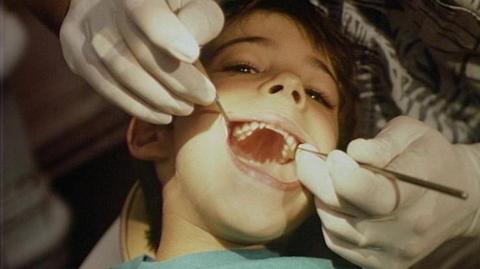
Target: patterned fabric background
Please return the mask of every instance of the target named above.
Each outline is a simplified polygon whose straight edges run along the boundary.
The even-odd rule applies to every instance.
[[[451,142],[480,142],[480,0],[464,1],[417,0],[403,1],[377,1],[373,0],[359,1],[341,1],[311,0],[312,3],[321,5],[328,10],[330,16],[341,21],[344,30],[351,40],[358,44],[358,78],[361,90],[360,95],[363,114],[360,120],[359,136],[372,137],[389,120],[401,114],[408,115],[424,122],[443,133]]]

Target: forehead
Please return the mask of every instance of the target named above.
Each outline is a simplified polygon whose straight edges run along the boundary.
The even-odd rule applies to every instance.
[[[311,51],[318,55],[323,55],[324,51],[322,47],[317,46],[312,33],[304,28],[302,24],[286,14],[278,12],[263,10],[255,10],[243,15],[236,17],[229,21],[228,21],[221,35],[213,42],[212,47],[216,47],[233,39],[240,37],[255,36],[259,36],[267,38],[275,42],[280,43],[285,46],[293,46]]]
[[[328,53],[313,37],[312,32],[305,29],[300,22],[286,14],[278,12],[263,10],[255,10],[243,15],[235,18],[228,21],[221,34],[204,49],[203,60],[211,60],[222,51],[227,48],[240,44],[255,44],[262,47],[262,54],[266,53],[272,57],[287,61],[289,65],[296,63],[305,66],[309,66],[316,70],[321,70],[332,78],[337,83],[336,73]],[[264,50],[268,48],[268,52]]]

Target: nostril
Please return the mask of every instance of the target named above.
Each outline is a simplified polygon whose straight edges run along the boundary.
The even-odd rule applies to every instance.
[[[299,93],[297,92],[299,91],[292,91],[292,93],[291,93],[293,98],[296,103],[297,103],[300,101],[300,97],[301,98]]]
[[[281,85],[274,85],[276,86],[272,86],[269,91],[270,94],[274,94],[282,90],[283,88],[283,86]]]

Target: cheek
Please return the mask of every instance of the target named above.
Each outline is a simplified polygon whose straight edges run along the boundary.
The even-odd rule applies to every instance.
[[[228,89],[229,86],[231,86],[232,77],[220,74],[215,74],[215,73],[210,75],[210,79],[218,91],[224,91],[224,89]]]
[[[186,158],[186,163],[192,163],[192,167],[197,162],[201,160],[213,151],[217,151],[219,146],[226,140],[226,130],[222,130],[221,126],[218,123],[218,115],[214,114],[195,115],[194,116],[178,118],[175,125],[174,136],[174,145],[177,162]],[[177,170],[182,170],[182,167],[177,167]]]
[[[214,208],[218,201],[223,199],[222,189],[228,192],[228,182],[223,181],[224,176],[223,172],[220,168],[225,166],[226,153],[222,146],[225,136],[219,126],[213,122],[206,123],[202,118],[193,116],[186,120],[179,120],[175,128],[175,149],[176,151],[174,163],[174,180],[178,195],[175,199],[184,201],[192,207],[192,212],[198,212],[205,215],[209,211],[215,212]]]
[[[247,89],[256,89],[257,82],[253,79],[248,79],[237,76],[227,75],[218,75],[211,77],[211,80],[215,86],[220,95],[231,94],[235,94],[235,98],[240,98],[244,95],[252,94],[255,92]]]
[[[218,145],[222,140],[222,132],[213,128],[216,117],[216,115],[207,115],[203,114],[202,116],[194,115],[187,117],[178,117],[175,122],[174,130],[173,134],[174,138],[174,155],[175,153],[174,164],[175,174],[178,175],[185,179],[189,179],[193,178],[195,181],[197,177],[202,176],[206,169],[202,169],[204,166],[197,167],[197,164],[203,160],[206,154],[216,149],[215,145]]]
[[[327,152],[336,148],[338,141],[339,133],[339,129],[338,118],[337,113],[325,110],[317,110],[311,114],[308,118],[308,124],[307,124],[309,132],[315,141],[317,147],[322,151]]]

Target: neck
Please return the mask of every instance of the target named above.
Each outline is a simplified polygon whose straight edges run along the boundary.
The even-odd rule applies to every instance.
[[[176,196],[173,192],[167,193],[164,188],[164,201],[162,215],[162,230],[160,243],[156,253],[156,259],[160,261],[170,259],[179,256],[202,252],[213,251],[217,251],[231,249],[251,249],[264,248],[264,245],[246,245],[233,243],[216,237],[208,228],[203,225],[200,217],[190,217],[198,215],[194,213],[195,210],[191,207],[182,203],[182,206],[172,206],[178,204],[178,200],[170,203],[168,198]]]

